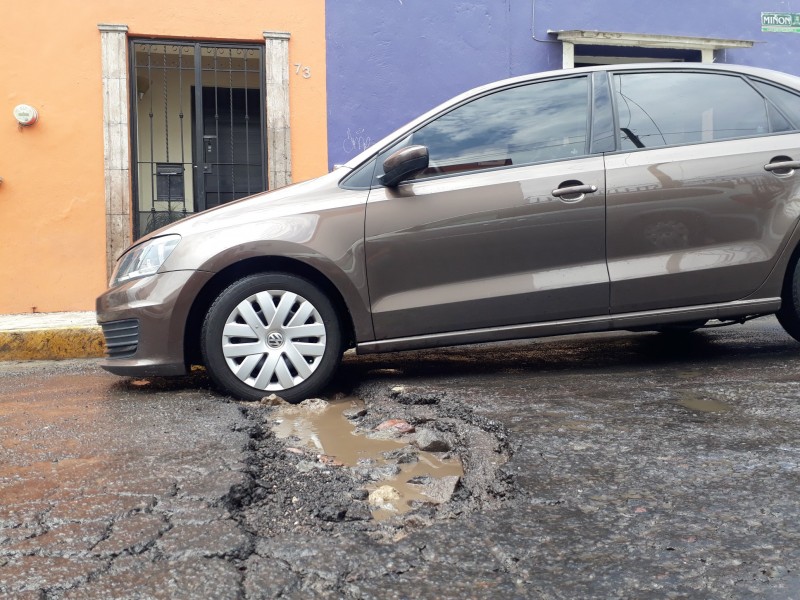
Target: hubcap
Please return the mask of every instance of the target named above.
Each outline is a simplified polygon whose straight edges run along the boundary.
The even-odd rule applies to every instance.
[[[308,300],[294,293],[281,290],[270,290],[257,293],[241,301],[227,318],[222,335],[222,349],[227,364],[233,374],[244,383],[257,389],[268,391],[281,391],[295,386],[306,380],[320,365],[326,346],[326,328],[318,311]]]

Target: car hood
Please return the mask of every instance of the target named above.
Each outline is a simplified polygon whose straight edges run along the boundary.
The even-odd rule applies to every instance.
[[[166,235],[177,234],[183,237],[206,233],[249,222],[261,222],[273,218],[316,211],[323,207],[330,198],[330,190],[338,188],[338,182],[351,171],[346,167],[340,167],[327,174],[317,178],[288,186],[272,191],[260,193],[195,214],[159,229],[139,239],[134,245],[140,244],[152,238]]]

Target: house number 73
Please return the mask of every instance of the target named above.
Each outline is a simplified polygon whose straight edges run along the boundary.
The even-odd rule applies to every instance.
[[[299,63],[294,64],[295,68],[295,73],[302,76],[302,77],[307,79],[311,78],[311,66],[305,66]]]

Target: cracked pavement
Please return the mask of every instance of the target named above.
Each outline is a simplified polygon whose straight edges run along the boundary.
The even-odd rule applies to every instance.
[[[106,376],[90,362],[34,363],[2,367],[0,422],[3,459],[0,468],[0,591],[16,597],[38,598],[40,590],[66,597],[225,597],[240,586],[241,577],[231,558],[248,556],[254,543],[224,506],[232,487],[243,485],[248,437],[239,407],[209,395],[177,389],[169,392],[169,400]]]
[[[800,598],[800,346],[783,333],[772,318],[675,338],[649,333],[611,333],[380,356],[346,356],[338,385],[361,396],[374,413],[365,417],[370,423],[386,417],[438,419],[479,426],[509,446],[508,460],[496,474],[487,466],[498,445],[486,438],[464,453],[466,476],[452,503],[435,517],[422,510],[408,523],[380,525],[400,534],[387,537],[369,520],[337,520],[326,507],[361,503],[340,471],[299,473],[295,457],[263,426],[271,409],[244,407],[207,390],[204,379],[159,380],[152,385],[104,374],[93,361],[0,364],[0,597],[29,598],[382,598],[752,598]],[[445,398],[435,406],[399,404],[389,391],[398,384],[421,397]]]

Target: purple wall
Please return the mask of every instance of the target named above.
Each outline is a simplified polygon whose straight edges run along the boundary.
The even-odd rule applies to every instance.
[[[534,40],[548,40],[547,30],[581,29],[754,40],[758,42],[753,49],[718,52],[717,61],[775,68],[800,75],[800,62],[792,59],[800,54],[800,33],[761,33],[760,12],[792,12],[788,0],[764,0],[756,5],[750,0],[672,0],[668,2],[633,0],[425,0],[328,0],[326,4],[328,135],[330,165],[342,163],[416,115],[469,88],[501,78],[561,67],[561,44]]]

